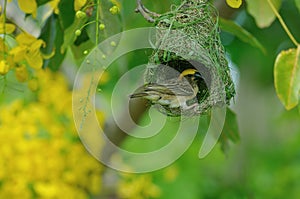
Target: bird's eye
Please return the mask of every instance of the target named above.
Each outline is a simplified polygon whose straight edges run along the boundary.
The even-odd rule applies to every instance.
[[[202,78],[202,77],[201,73],[197,72],[195,72],[194,76],[197,78]]]

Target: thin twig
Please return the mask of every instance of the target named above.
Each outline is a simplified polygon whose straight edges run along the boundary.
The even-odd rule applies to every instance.
[[[96,28],[95,26],[96,32],[96,36],[95,40],[96,38],[96,42],[95,45],[97,46],[99,42],[99,22],[100,24],[99,18],[99,14],[100,0],[97,0],[96,11]]]
[[[148,9],[142,4],[142,7],[145,11],[146,12],[155,17],[160,17],[161,15],[152,11],[151,11]]]
[[[161,15],[159,14],[158,14],[149,10],[142,4],[141,0],[137,0],[137,9],[136,7],[135,12],[139,13],[137,12],[141,13],[144,18],[149,22],[153,23],[155,20],[154,21],[153,17],[158,17]]]
[[[299,44],[294,37],[290,31],[282,18],[278,12],[274,5],[271,1],[272,0],[267,0],[272,10],[280,22],[285,31],[293,43],[297,46],[299,45]]]

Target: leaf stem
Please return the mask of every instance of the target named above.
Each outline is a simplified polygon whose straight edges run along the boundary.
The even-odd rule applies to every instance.
[[[5,49],[6,49],[6,43],[5,45],[6,41],[6,14],[7,4],[7,0],[4,1],[3,14],[3,49],[0,49],[1,50],[3,50],[3,58],[5,61],[7,54],[7,53]],[[1,95],[4,95],[4,93],[7,87],[7,78],[5,74],[3,78],[4,84],[2,88]],[[2,82],[2,79],[1,80]]]
[[[86,23],[82,26],[80,27],[80,31],[81,30],[88,25],[89,25],[96,22],[96,20],[92,20],[94,21],[91,21],[87,23]]]
[[[5,48],[6,32],[6,14],[7,4],[7,0],[4,1],[3,16],[3,56],[5,59],[6,55]]]
[[[285,31],[293,43],[297,46],[299,46],[299,44],[294,37],[288,28],[283,19],[278,12],[271,0],[267,0],[272,10],[280,22]]]
[[[100,22],[99,18],[99,14],[100,0],[97,0],[96,11],[96,39],[95,37],[96,45],[97,46],[99,42],[99,20]]]

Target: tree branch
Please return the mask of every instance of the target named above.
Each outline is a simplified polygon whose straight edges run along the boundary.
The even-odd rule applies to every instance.
[[[106,123],[104,127],[104,132],[108,139],[112,142],[117,146],[121,145],[121,144],[128,135],[129,132],[125,132],[119,128],[119,127],[116,123],[114,118],[112,116]],[[140,119],[148,108],[148,102],[145,100],[141,98],[136,98],[138,99],[130,100],[129,105],[129,110],[131,117],[135,124],[139,124],[138,123]],[[103,149],[102,150],[102,156],[104,160],[109,161],[111,155],[115,152],[109,145],[105,145]],[[125,111],[118,116],[123,119],[119,120],[126,125],[128,126],[127,114],[127,110],[125,107]],[[134,127],[134,125],[127,127],[128,130],[132,131]]]
[[[155,20],[154,21],[153,17],[158,17],[161,15],[159,14],[158,14],[149,10],[142,4],[141,0],[137,0],[137,9],[136,7],[135,12],[138,13],[138,12],[142,14],[143,17],[149,22],[153,23]]]

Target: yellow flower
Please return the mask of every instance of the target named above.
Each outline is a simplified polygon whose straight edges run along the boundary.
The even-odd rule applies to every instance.
[[[50,7],[51,7],[55,14],[59,14],[59,10],[58,5],[60,2],[60,0],[52,0],[48,3]]]
[[[17,41],[19,45],[14,48],[10,51],[10,53],[14,58],[14,62],[19,62],[25,59],[31,68],[38,69],[42,68],[43,62],[43,56],[41,52],[40,53],[40,48],[45,46],[45,42],[41,39],[37,39],[31,35],[30,35],[26,33],[21,33],[16,37],[16,41]]]
[[[79,10],[86,4],[87,0],[75,0],[74,3],[74,10],[77,11]]]
[[[16,41],[17,41],[19,45],[23,45],[28,46],[34,43],[37,39],[31,35],[25,32],[23,32],[16,37]]]
[[[16,77],[19,82],[23,82],[27,81],[28,77],[28,72],[25,65],[23,63],[22,65],[15,68],[15,73]]]
[[[7,50],[8,49],[6,44],[0,36],[0,56],[2,56],[3,52],[6,52]]]
[[[1,15],[0,18],[0,34],[10,34],[14,32],[16,28],[14,24],[8,23],[4,23],[4,15]]]
[[[23,61],[25,59],[25,55],[27,47],[25,46],[16,46],[16,47],[10,50],[9,54],[12,55],[13,59],[14,62],[17,63]]]
[[[10,67],[9,66],[5,60],[1,60],[0,63],[0,75],[4,75],[8,73]]]
[[[1,23],[0,26],[0,34],[10,34],[14,32],[16,28],[14,24],[6,23],[5,24]]]
[[[175,165],[172,165],[168,167],[165,170],[164,174],[164,178],[167,182],[171,182],[175,181],[176,177],[177,178],[179,170]]]
[[[51,198],[60,197],[57,194],[60,188],[58,185],[52,183],[44,182],[39,182],[34,184],[34,189],[37,193],[37,194],[43,198]]]
[[[18,0],[18,4],[21,10],[27,14],[32,14],[33,18],[36,18],[37,8],[37,4],[35,0]]]
[[[90,198],[93,194],[98,195],[101,190],[101,176],[103,167],[100,163],[87,153],[84,147],[79,141],[73,122],[72,113],[72,94],[64,77],[60,73],[54,74],[47,70],[40,70],[36,73],[37,77],[35,80],[39,86],[39,90],[35,94],[37,100],[28,101],[24,102],[20,100],[5,105],[0,107],[0,155],[1,159],[6,161],[0,161],[0,198],[20,198],[24,199],[41,198],[67,198],[86,199]]]
[[[120,198],[125,199],[130,199],[134,198],[137,199],[152,198],[156,198],[160,197],[161,193],[161,191],[158,186],[152,183],[151,175],[146,174],[142,175],[138,175],[133,174],[129,175],[125,176],[124,175],[125,179],[123,178],[119,184],[118,189],[118,194]]]
[[[16,26],[14,24],[6,23],[5,24],[1,22],[0,23],[0,34],[10,34],[14,32],[16,28]]]
[[[29,80],[28,84],[28,88],[32,91],[37,91],[38,89],[38,83],[36,79],[32,79],[30,80]]]
[[[45,44],[42,40],[38,40],[34,42],[25,54],[25,58],[27,62],[29,65],[30,66],[35,69],[41,69],[43,64],[43,57],[40,51],[40,47]]]
[[[101,184],[102,186],[101,181],[101,179],[97,176],[92,176],[90,180],[89,179],[90,185],[90,187],[89,187],[91,191],[91,193],[96,194],[100,192],[101,190]]]

